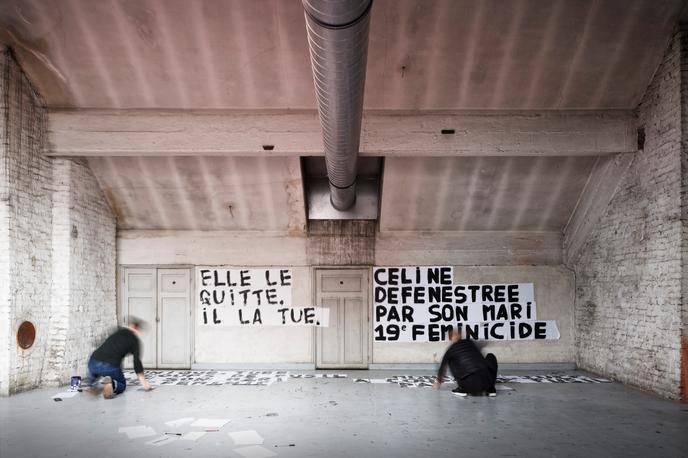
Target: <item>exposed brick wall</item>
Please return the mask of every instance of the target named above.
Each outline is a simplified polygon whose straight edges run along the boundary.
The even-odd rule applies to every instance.
[[[54,159],[53,164],[53,272],[50,339],[44,363],[43,383],[58,384],[67,382],[71,375],[83,374],[89,356],[94,347],[116,325],[115,280],[115,240],[116,222],[96,180],[84,160]]]
[[[621,182],[604,215],[593,230],[574,266],[576,273],[576,299],[575,303],[577,363],[581,367],[671,398],[678,398],[680,381],[681,285],[682,266],[680,250],[681,242],[681,105],[680,44],[678,34],[672,41],[638,109],[639,124],[645,128],[646,138],[644,150],[639,151]]]
[[[10,70],[8,57],[3,53],[0,57],[0,103],[0,395],[9,395],[10,349],[10,337],[12,326],[11,320],[12,314],[10,299],[10,255],[9,228],[10,208],[9,204],[10,192],[8,180],[8,155],[9,141],[8,137],[9,113],[8,89]]]
[[[681,171],[681,209],[682,241],[681,245],[682,261],[681,288],[682,292],[682,337],[681,360],[681,399],[688,401],[688,24],[682,24],[680,28],[681,60],[681,118],[682,122]]]
[[[70,375],[82,373],[93,350],[117,324],[116,309],[116,220],[94,176],[85,161],[71,162],[71,196],[70,217],[71,221],[70,234],[71,239],[70,266],[70,323],[63,372],[66,381]]]
[[[45,143],[47,115],[45,106],[9,50],[3,50],[1,67],[2,79],[0,94],[2,118],[0,129],[3,137],[1,142],[2,172],[2,197],[0,201],[2,219],[2,242],[4,255],[0,264],[0,277],[3,281],[0,299],[0,314],[4,319],[2,341],[4,355],[2,365],[7,364],[8,369],[0,383],[0,394],[27,389],[38,386],[40,382],[43,358],[47,340],[49,320],[51,269],[51,173],[50,160],[42,153]],[[21,350],[16,344],[15,335],[20,323],[25,320],[33,322],[36,328],[36,341],[31,349]]]
[[[50,384],[58,384],[61,378],[61,366],[59,362],[64,360],[65,352],[67,345],[67,333],[69,324],[70,292],[70,181],[70,162],[61,160],[53,160],[52,237],[52,266],[54,274],[52,278],[51,289],[50,318],[50,328],[43,366],[43,379]]]
[[[0,64],[0,230],[0,396],[48,384],[67,382],[69,375],[84,373],[87,359],[95,344],[116,323],[115,286],[115,220],[93,175],[85,162],[66,159],[51,159],[45,155],[47,112],[45,106],[9,50],[4,50]],[[20,323],[25,320],[33,322],[36,328],[36,341],[30,349],[22,350],[16,344],[15,335]]]

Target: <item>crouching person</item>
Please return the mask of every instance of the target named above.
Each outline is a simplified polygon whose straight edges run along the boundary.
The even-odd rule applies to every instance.
[[[437,390],[443,382],[443,376],[448,366],[458,386],[451,393],[460,396],[466,396],[470,394],[479,394],[486,393],[491,397],[497,396],[495,386],[498,365],[496,357],[491,353],[487,354],[484,358],[473,341],[462,338],[462,330],[459,328],[449,333],[449,338],[452,343],[447,350],[442,360],[434,386]]]
[[[148,392],[151,388],[144,375],[144,369],[140,359],[140,346],[139,332],[144,328],[144,322],[130,316],[128,326],[120,328],[106,339],[92,354],[88,363],[89,374],[85,384],[88,391],[93,394],[97,393],[94,384],[98,378],[102,377],[101,381],[104,398],[110,399],[126,390],[126,381],[121,368],[122,360],[129,354],[133,354],[134,369],[144,389]]]

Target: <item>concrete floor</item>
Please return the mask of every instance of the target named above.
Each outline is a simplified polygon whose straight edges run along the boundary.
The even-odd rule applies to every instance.
[[[136,391],[135,387],[113,400],[91,399],[82,395],[56,403],[50,397],[60,389],[43,389],[0,399],[0,457],[154,457],[239,457],[227,432],[253,429],[265,438],[264,447],[283,457],[390,457],[525,456],[529,457],[604,456],[688,457],[688,405],[665,400],[616,384],[510,384],[516,391],[498,393],[498,398],[474,397],[464,399],[451,396],[452,385],[445,384],[440,392],[427,388],[403,388],[390,384],[354,384],[353,377],[380,378],[402,374],[428,374],[411,371],[327,371],[350,374],[348,379],[294,379],[267,387],[245,386],[162,386],[151,392]],[[182,417],[230,418],[231,422],[219,432],[208,434],[196,442],[178,441],[159,447],[144,445],[150,438],[130,439],[116,431],[121,426],[148,425],[161,434],[166,431],[190,431],[190,427],[168,428],[163,422]]]

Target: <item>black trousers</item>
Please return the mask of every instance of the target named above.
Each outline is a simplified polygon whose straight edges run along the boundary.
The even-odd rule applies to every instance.
[[[486,368],[480,371],[474,373],[463,379],[460,379],[460,381],[452,369],[452,374],[457,381],[460,388],[469,393],[477,393],[487,391],[494,391],[498,369],[498,363],[494,354],[490,353],[485,356],[485,364]]]

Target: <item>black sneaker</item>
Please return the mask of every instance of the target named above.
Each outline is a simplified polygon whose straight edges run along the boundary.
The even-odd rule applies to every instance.
[[[458,387],[452,390],[452,394],[457,395],[455,396],[465,397],[469,394],[460,387]]]
[[[496,390],[492,389],[494,390],[489,390],[486,392],[488,397],[496,397],[497,395]]]

